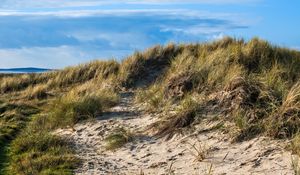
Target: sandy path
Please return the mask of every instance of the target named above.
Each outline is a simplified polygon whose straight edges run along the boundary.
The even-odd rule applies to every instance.
[[[227,136],[217,131],[201,132],[213,126],[214,124],[203,123],[197,127],[195,133],[187,136],[176,136],[169,140],[159,139],[149,136],[144,132],[147,127],[156,120],[155,116],[146,115],[138,111],[139,108],[132,103],[133,94],[126,93],[122,95],[120,104],[97,119],[83,123],[77,124],[74,131],[66,129],[56,131],[59,135],[70,138],[74,143],[79,158],[82,158],[82,164],[75,170],[75,174],[97,175],[104,174],[185,174],[190,175],[195,174],[200,175],[207,174],[211,168],[211,174],[218,174],[220,175],[231,174],[241,175],[252,174],[289,175],[293,174],[291,159],[291,154],[283,149],[284,143],[261,137],[246,142],[232,144]],[[114,152],[108,151],[104,148],[104,139],[113,129],[119,127],[123,127],[136,134],[134,141],[127,144],[123,147]],[[203,161],[197,161],[194,154],[197,154],[197,149],[207,153]],[[196,149],[191,146],[195,145]]]

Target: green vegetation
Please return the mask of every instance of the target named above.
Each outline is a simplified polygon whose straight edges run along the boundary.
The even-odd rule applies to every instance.
[[[50,133],[50,131],[47,127],[49,123],[49,117],[41,115],[37,115],[24,131],[13,141],[10,147],[10,151],[9,156],[10,160],[10,164],[8,168],[8,174],[72,174],[72,170],[75,166],[78,161],[73,155],[73,151],[69,145],[66,141]]]
[[[162,76],[158,78],[156,82],[149,87],[141,90],[137,94],[137,102],[143,102],[148,110],[162,114],[162,120],[158,125],[154,125],[160,135],[167,135],[179,129],[188,127],[203,117],[202,113],[217,113],[224,116],[221,120],[231,121],[237,125],[230,130],[237,133],[236,140],[239,141],[252,138],[259,134],[264,134],[277,138],[290,138],[297,133],[300,126],[299,119],[299,99],[300,93],[299,89],[300,53],[295,51],[270,45],[268,42],[255,38],[248,42],[231,38],[224,38],[222,40],[210,43],[183,45],[178,46],[179,54],[171,60],[170,65]],[[191,93],[194,96],[196,105],[182,105]],[[175,114],[167,112],[175,110]],[[181,108],[181,112],[175,109]],[[204,98],[197,99],[199,96]]]
[[[80,160],[74,157],[74,152],[69,142],[53,134],[54,129],[61,127],[71,127],[82,120],[95,117],[100,115],[102,111],[106,110],[117,103],[119,98],[114,89],[105,89],[112,81],[118,68],[118,63],[111,61],[106,62],[102,61],[93,61],[93,62],[75,67],[70,67],[60,71],[38,74],[30,74],[1,76],[0,80],[1,98],[2,100],[0,108],[0,149],[1,160],[0,167],[0,174],[22,174],[26,175],[37,174],[72,174],[72,171]]]
[[[4,174],[5,170],[4,172],[5,162],[6,164],[8,159],[7,154],[8,152],[7,147],[11,141],[12,141],[22,128],[24,128],[26,123],[30,120],[30,116],[36,113],[38,113],[39,109],[33,106],[27,104],[19,103],[3,103],[3,101],[0,105],[0,174]]]
[[[247,42],[243,40],[228,38],[213,42],[197,44],[156,46],[143,52],[137,52],[120,63],[113,61],[93,61],[89,63],[41,74],[5,75],[0,76],[0,164],[0,173],[11,174],[70,174],[78,161],[73,155],[73,151],[68,142],[54,135],[53,131],[60,127],[72,127],[80,121],[100,116],[102,112],[107,110],[119,102],[119,92],[128,89],[136,90],[136,102],[144,104],[145,110],[160,116],[162,120],[152,126],[159,136],[171,135],[189,128],[203,119],[220,120],[222,127],[227,129],[237,142],[249,139],[261,134],[276,138],[293,140],[293,152],[300,154],[298,136],[300,125],[299,115],[300,111],[300,53],[296,51],[274,46],[265,41],[255,38]],[[130,133],[121,129],[116,131],[106,139],[108,149],[114,150],[131,140]]]
[[[107,90],[103,90],[96,93],[87,94],[83,95],[78,95],[77,91],[73,91],[59,98],[52,103],[52,107],[50,113],[51,122],[48,123],[56,125],[55,127],[62,126],[60,127],[72,126],[80,121],[95,117],[101,115],[102,111],[111,107],[115,105],[118,101],[118,95],[114,92]]]
[[[125,144],[132,140],[132,134],[123,128],[117,128],[119,129],[115,129],[110,135],[105,138],[106,144],[106,148],[109,150],[113,150],[117,149],[121,147]]]

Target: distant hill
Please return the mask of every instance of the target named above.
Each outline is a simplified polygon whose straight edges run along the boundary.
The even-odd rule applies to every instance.
[[[44,72],[52,70],[50,69],[40,68],[28,67],[26,68],[12,68],[4,69],[0,69],[0,73],[37,73]]]

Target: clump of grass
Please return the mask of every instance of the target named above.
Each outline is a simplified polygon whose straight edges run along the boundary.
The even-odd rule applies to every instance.
[[[29,90],[33,89],[36,91],[41,90],[42,87],[38,84],[43,84],[47,85],[49,89],[57,89],[69,87],[92,80],[92,79],[97,80],[107,79],[111,76],[115,76],[119,71],[119,64],[115,61],[104,61],[96,60],[89,63],[71,67],[68,67],[62,70],[58,70],[44,73],[36,74],[28,74],[12,75],[4,77],[1,77],[0,88],[0,92],[1,94],[14,92],[23,90],[29,87]],[[36,88],[35,90],[35,86],[39,86],[40,89]]]
[[[131,133],[125,129],[123,128],[117,128],[109,135],[105,138],[106,145],[106,149],[111,150],[115,150],[121,147],[132,140],[133,137]]]
[[[48,86],[46,85],[40,84],[42,85],[31,86],[30,85],[24,93],[26,97],[26,98],[31,99],[44,99],[48,97],[48,92],[47,94]]]
[[[190,153],[192,154],[195,159],[194,161],[202,162],[206,157],[207,159],[207,157],[209,153],[209,149],[208,149],[204,146],[203,146],[199,140],[193,144],[188,142],[188,143],[191,147],[191,149],[189,149]]]
[[[298,132],[299,132],[300,122],[299,118],[300,110],[300,83],[296,83],[290,90],[287,94],[283,101],[281,106],[278,107],[278,110],[274,111],[274,113],[272,116],[271,120],[272,124],[269,128],[269,134],[276,137],[283,138],[291,137]]]
[[[41,124],[33,121],[26,130],[13,141],[10,148],[10,164],[8,169],[11,174],[72,174],[72,170],[78,161],[73,155],[73,151],[69,145],[71,145],[60,138],[49,133],[49,131],[44,128],[44,126],[39,125],[38,127],[34,125]]]
[[[184,128],[188,127],[195,121],[199,107],[199,103],[189,95],[185,97],[185,98],[175,110],[175,114],[168,116],[165,118],[163,118],[158,127],[158,132],[155,134],[158,136],[167,136],[167,134],[169,139],[172,135],[173,135],[175,131],[179,131]],[[156,126],[158,125],[153,125]]]
[[[101,115],[103,111],[117,104],[119,100],[119,95],[112,89],[100,89],[98,86],[97,81],[89,81],[74,88],[67,93],[53,101],[50,105],[51,110],[50,113],[50,117],[53,122],[49,122],[55,126],[52,127],[59,127],[72,126],[77,123],[83,120],[94,118]]]
[[[95,97],[89,96],[84,97],[79,99],[74,97],[63,97],[54,102],[55,103],[53,112],[52,113],[52,119],[56,121],[53,123],[58,123],[63,126],[72,126],[78,122],[89,118],[93,118],[98,115],[101,114],[102,110],[101,99]]]
[[[138,90],[135,97],[135,101],[146,105],[145,108],[148,111],[158,111],[163,108],[163,106],[167,105],[163,102],[165,102],[163,93],[162,92],[159,85],[155,84],[154,85],[150,87],[146,90],[141,90],[143,89]]]
[[[170,44],[164,47],[160,46],[155,46],[149,49],[144,52],[137,52],[133,54],[133,55],[122,61],[118,78],[121,83],[121,85],[128,88],[133,87],[140,81],[149,79],[149,76],[157,75],[150,78],[150,82],[154,82],[158,75],[163,72],[165,68],[169,65],[171,60],[178,54],[180,53],[180,49],[173,44]],[[145,81],[146,84],[150,83]],[[152,73],[155,72],[155,74]]]

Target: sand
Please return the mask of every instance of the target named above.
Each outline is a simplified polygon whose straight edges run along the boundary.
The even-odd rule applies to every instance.
[[[133,103],[133,93],[123,93],[120,104],[95,119],[75,125],[74,129],[58,129],[55,133],[72,141],[78,157],[83,161],[75,170],[75,174],[95,175],[108,174],[147,174],[151,175],[166,174],[171,174],[202,175],[206,174],[223,175],[251,175],[261,174],[264,175],[289,175],[293,174],[292,161],[292,154],[284,148],[288,141],[276,141],[266,137],[260,137],[239,143],[233,143],[228,135],[223,133],[219,130],[215,130],[209,131],[209,129],[219,123],[208,122],[204,121],[200,124],[196,126],[192,133],[184,135],[175,135],[169,141],[164,138],[157,138],[152,136],[147,129],[151,124],[158,120],[158,116],[147,114],[137,105]],[[104,139],[117,127],[121,127],[135,134],[133,140],[121,148],[114,151],[110,151],[106,149]]]

